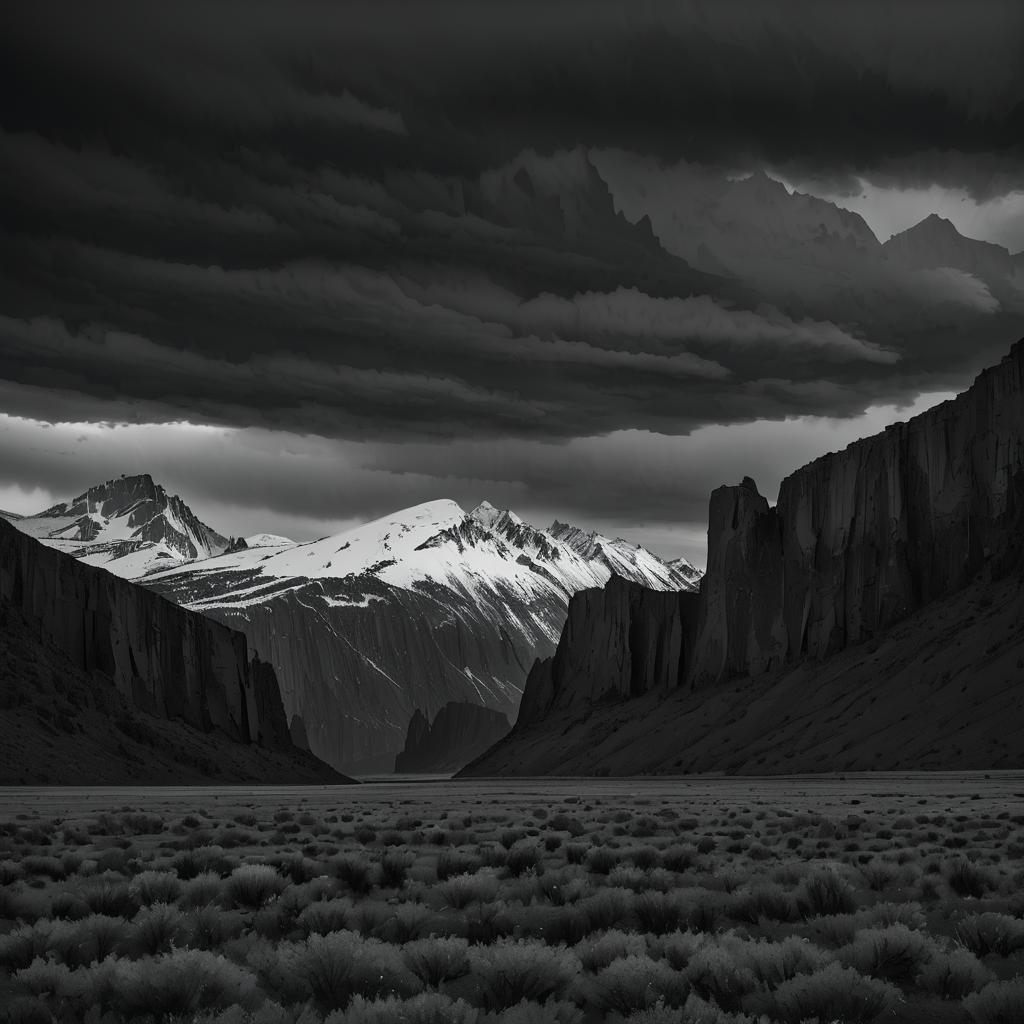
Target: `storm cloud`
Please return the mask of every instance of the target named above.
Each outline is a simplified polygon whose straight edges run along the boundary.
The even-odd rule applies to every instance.
[[[348,2],[98,3],[42,2],[6,11],[0,42],[0,404],[24,424],[209,425],[242,446],[246,437],[330,445],[349,473],[334,518],[311,490],[270,478],[246,500],[301,519],[280,495],[301,494],[318,509],[307,524],[387,511],[387,503],[428,498],[448,479],[461,497],[485,482],[466,467],[498,460],[511,468],[496,494],[541,511],[563,505],[604,524],[629,518],[613,494],[633,494],[633,520],[697,522],[706,475],[685,468],[694,486],[680,495],[674,446],[711,429],[746,431],[750,424],[848,420],[961,386],[1024,332],[1024,261],[1006,252],[1006,271],[992,276],[965,256],[962,263],[900,263],[868,226],[892,222],[901,194],[970,203],[979,237],[1011,245],[1024,181],[1024,10],[1019,3],[968,4],[672,3]],[[20,460],[7,485],[45,487]],[[633,482],[623,489],[604,473],[605,458]]]

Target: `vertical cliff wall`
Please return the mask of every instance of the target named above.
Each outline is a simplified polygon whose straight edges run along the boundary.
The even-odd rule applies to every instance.
[[[404,748],[395,758],[395,772],[449,772],[456,771],[485,751],[510,731],[509,719],[502,713],[478,704],[462,701],[450,701],[441,708],[431,723],[418,708],[410,721]]]
[[[699,687],[739,675],[758,675],[804,657],[824,658],[897,622],[925,604],[963,588],[983,568],[998,574],[1019,563],[1024,519],[1024,344],[1021,340],[999,364],[983,372],[966,392],[916,417],[803,467],[782,482],[777,506],[771,510],[751,480],[714,491],[710,501],[708,566],[701,590],[694,658],[687,677]]]
[[[602,699],[636,697],[655,691],[675,689],[684,679],[691,651],[698,596],[692,593],[658,592],[613,576],[603,588],[582,590],[570,599],[566,623],[554,656],[536,661],[527,680],[515,728],[528,726],[552,710],[586,706]]]
[[[257,744],[272,750],[293,750],[275,675],[271,666],[249,657],[246,638],[240,633],[180,607],[150,591],[39,543],[0,519],[0,596],[16,608],[39,637],[64,652],[75,667],[107,676],[126,700],[153,716],[180,720],[205,732],[218,730],[236,742]]]

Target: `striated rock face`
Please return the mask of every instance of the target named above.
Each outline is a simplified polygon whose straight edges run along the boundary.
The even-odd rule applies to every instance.
[[[474,703],[452,701],[443,706],[431,724],[418,707],[410,720],[404,749],[396,756],[395,772],[441,772],[456,771],[491,747],[509,732],[510,722],[504,714]]]
[[[782,481],[777,507],[770,509],[751,481],[714,491],[710,504],[708,568],[702,587],[697,642],[690,680],[697,687],[742,674],[758,675],[804,657],[821,659],[892,625],[923,605],[964,587],[986,564],[998,573],[1018,557],[1024,498],[1024,342],[1018,342],[1000,364],[983,372],[967,392],[918,416],[807,465]]]
[[[696,593],[657,592],[613,576],[604,588],[583,590],[570,599],[567,619],[554,656],[536,661],[527,679],[516,727],[529,725],[556,709],[581,708],[604,699],[620,699],[673,689],[682,683],[691,651],[697,599]]]
[[[180,720],[204,732],[218,731],[231,740],[278,750],[293,750],[273,668],[249,656],[246,638],[240,633],[181,608],[151,592],[39,543],[0,519],[0,596],[20,613],[43,641],[66,653],[75,667],[110,678],[122,698],[154,717]]]
[[[464,770],[466,775],[667,771],[824,771],[842,768],[1011,767],[1021,762],[1012,738],[1022,727],[1020,694],[1024,565],[1024,344],[1023,340],[957,398],[806,466],[782,481],[777,507],[771,509],[751,478],[711,494],[708,564],[698,595],[654,593],[613,579],[603,591],[584,590],[570,604],[569,617],[554,658],[535,664],[511,735]],[[624,711],[600,700],[605,695],[635,698]]]

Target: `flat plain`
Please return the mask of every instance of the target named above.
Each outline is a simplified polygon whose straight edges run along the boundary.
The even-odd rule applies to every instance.
[[[918,1021],[1020,1024],[1024,1012],[1024,772],[733,777],[373,781],[357,787],[0,788],[0,1021],[216,1021],[228,1024],[447,1022],[694,1024]]]

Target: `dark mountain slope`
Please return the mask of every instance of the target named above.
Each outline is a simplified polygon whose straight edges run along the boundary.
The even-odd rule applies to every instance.
[[[291,742],[273,668],[249,656],[245,636],[175,605],[144,589],[43,545],[0,520],[0,599],[2,603],[4,778],[60,782],[177,781],[206,777],[247,781],[341,781],[341,777]],[[134,757],[125,737],[141,744]]]

